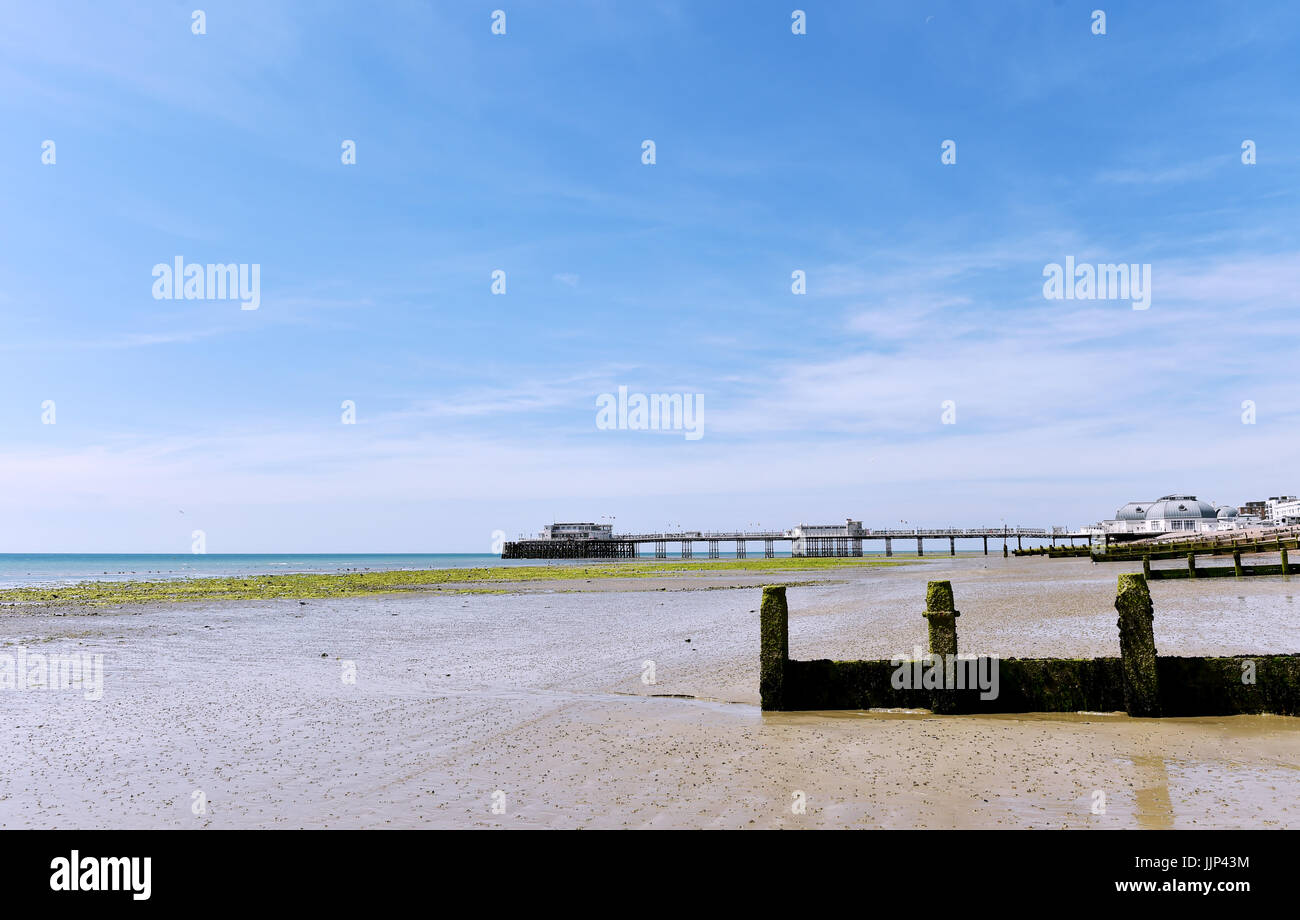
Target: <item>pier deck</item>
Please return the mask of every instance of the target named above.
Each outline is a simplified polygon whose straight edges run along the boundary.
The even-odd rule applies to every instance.
[[[802,543],[805,549],[796,555],[812,557],[855,557],[863,555],[863,543],[883,541],[886,556],[894,555],[894,540],[916,541],[916,555],[924,556],[924,540],[947,539],[950,556],[956,553],[956,540],[982,539],[984,555],[989,553],[989,540],[1003,539],[1004,555],[1009,541],[1014,538],[1019,550],[1025,539],[1069,542],[1072,547],[1075,540],[1089,541],[1089,534],[1060,527],[996,527],[958,528],[856,530],[840,535],[813,536],[789,531],[734,531],[724,532],[690,531],[620,534],[604,539],[545,540],[524,538],[504,544],[502,558],[639,558],[641,545],[654,544],[654,558],[668,558],[668,544],[678,544],[683,559],[695,558],[695,544],[704,543],[708,558],[719,558],[722,543],[734,544],[737,558],[747,558],[747,544],[763,542],[765,558],[773,558],[777,543]]]

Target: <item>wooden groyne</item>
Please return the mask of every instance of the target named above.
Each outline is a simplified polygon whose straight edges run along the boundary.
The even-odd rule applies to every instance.
[[[1120,656],[1086,659],[1055,658],[1029,659],[957,656],[956,609],[950,581],[929,582],[925,613],[929,637],[929,654],[923,659],[838,661],[790,659],[788,652],[788,607],[784,586],[765,586],[760,607],[760,693],[762,709],[769,711],[899,709],[928,709],[937,713],[1125,711],[1132,716],[1182,716],[1266,713],[1300,716],[1300,654],[1212,657],[1157,656],[1153,631],[1154,608],[1145,577],[1139,574],[1119,575],[1116,601]]]
[[[1045,556],[1052,558],[1087,557],[1091,554],[1091,548],[1087,546],[1046,546],[1015,550],[1011,553],[1016,556]]]
[[[1288,550],[1284,547],[1280,552],[1281,560],[1280,564],[1243,564],[1240,551],[1233,551],[1232,556],[1233,564],[1229,566],[1197,566],[1195,553],[1189,552],[1186,556],[1186,566],[1175,568],[1151,568],[1152,556],[1146,556],[1142,558],[1144,576],[1149,580],[1224,577],[1244,577],[1265,575],[1284,576],[1294,574],[1294,568],[1290,563]]]
[[[1242,553],[1250,554],[1269,553],[1300,549],[1300,535],[1290,533],[1268,538],[1239,538],[1223,537],[1174,543],[1133,543],[1109,546],[1104,552],[1092,552],[1092,559],[1097,562],[1140,561],[1145,557],[1153,560],[1186,558],[1188,554],[1221,556]]]

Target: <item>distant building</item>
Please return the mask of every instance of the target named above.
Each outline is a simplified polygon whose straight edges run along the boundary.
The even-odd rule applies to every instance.
[[[1234,529],[1240,526],[1238,509],[1227,506],[1217,507],[1194,496],[1169,494],[1153,502],[1130,502],[1119,508],[1114,518],[1100,523],[1102,533],[1154,535],[1181,532],[1198,532]]]
[[[591,523],[553,523],[544,526],[539,535],[539,539],[548,541],[565,540],[607,540],[612,539],[612,525]]]
[[[1251,501],[1238,508],[1240,515],[1249,515],[1260,520],[1267,518],[1268,514],[1268,506],[1266,501]]]
[[[814,525],[798,524],[788,532],[794,539],[792,545],[792,555],[797,556],[813,555],[817,554],[808,542],[809,538],[825,539],[830,538],[857,539],[856,548],[860,550],[862,534],[870,532],[863,529],[861,522],[847,519],[844,525]]]
[[[1278,525],[1285,525],[1300,524],[1300,499],[1295,496],[1281,496],[1270,498],[1267,503],[1267,519]]]
[[[1250,501],[1239,509],[1242,516],[1249,515],[1251,520],[1258,524],[1260,523],[1278,525],[1300,523],[1300,498],[1294,495],[1271,496],[1267,500]]]

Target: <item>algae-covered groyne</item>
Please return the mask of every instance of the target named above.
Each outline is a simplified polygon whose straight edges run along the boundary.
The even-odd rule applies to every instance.
[[[925,658],[851,661],[789,659],[788,652],[788,608],[784,586],[765,586],[760,612],[760,696],[764,710],[923,709],[944,713],[1123,711],[1133,716],[1176,716],[1258,714],[1300,715],[1300,654],[1209,657],[1157,656],[1152,625],[1154,611],[1149,589],[1142,574],[1120,575],[1116,600],[1120,657],[1023,659],[957,655],[957,616],[950,582],[930,582],[927,594],[929,653]]]

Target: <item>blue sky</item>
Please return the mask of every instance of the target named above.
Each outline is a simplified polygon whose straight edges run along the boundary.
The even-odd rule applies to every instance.
[[[227,3],[4,3],[0,55],[0,551],[189,551],[191,530],[204,529],[209,551],[487,551],[493,531],[535,531],[544,521],[616,519],[617,528],[780,526],[853,517],[871,525],[1081,524],[1106,517],[1122,502],[1183,490],[1223,504],[1297,491],[1297,360],[1300,7],[1287,3],[805,3],[807,35],[790,33],[792,2]],[[704,394],[705,434],[597,429],[595,399],[623,384],[634,392]],[[1152,304],[1044,299],[1043,266],[1065,260],[1151,264]],[[180,256],[193,263],[259,263],[262,302],[154,300],[152,267]],[[205,10],[207,34],[191,34],[192,9]],[[344,139],[357,142],[356,165],[339,162]],[[939,162],[945,139],[957,141],[957,164]],[[356,402],[357,424],[341,424],[341,401]],[[807,294],[791,293],[793,270],[807,272]],[[506,10],[506,35],[490,32],[495,8]],[[1090,30],[1095,7],[1106,10],[1106,35]],[[495,269],[506,271],[507,294],[489,291]],[[656,164],[641,163],[642,140],[656,142]],[[1257,164],[1240,162],[1245,139],[1256,142]],[[40,162],[44,140],[56,141],[56,164]],[[943,401],[956,402],[956,424],[941,423]],[[42,424],[43,401],[55,401],[56,424]],[[1256,423],[1242,424],[1243,401],[1255,401]]]

